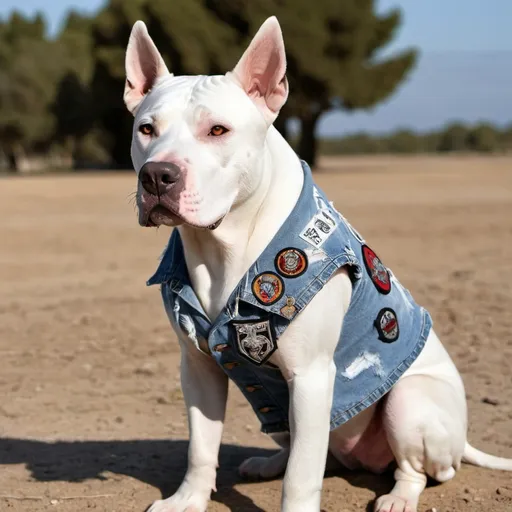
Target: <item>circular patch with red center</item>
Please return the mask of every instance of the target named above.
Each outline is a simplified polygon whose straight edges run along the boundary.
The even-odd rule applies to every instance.
[[[308,263],[306,254],[301,250],[294,248],[285,248],[278,253],[275,259],[275,266],[277,271],[283,276],[289,278],[295,278],[301,276],[307,269]]]
[[[257,275],[252,282],[252,290],[254,295],[261,304],[268,305],[274,304],[281,298],[284,292],[284,284],[281,278],[276,274],[272,272],[265,272]]]
[[[362,245],[362,249],[363,259],[365,267],[373,283],[379,292],[385,295],[389,294],[391,290],[391,281],[389,272],[380,259],[372,249],[366,245]]]
[[[390,308],[384,308],[380,310],[374,323],[379,335],[378,338],[382,341],[387,343],[391,343],[397,340],[399,336],[399,326],[397,316],[394,310]]]

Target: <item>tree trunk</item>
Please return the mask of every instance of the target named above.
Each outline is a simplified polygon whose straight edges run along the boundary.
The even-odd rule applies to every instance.
[[[322,112],[319,112],[310,114],[306,117],[300,117],[301,126],[300,135],[298,146],[298,154],[300,158],[304,160],[312,167],[316,165],[317,153],[317,141],[315,133],[317,123]]]
[[[285,140],[289,141],[289,133],[287,125],[287,121],[288,119],[282,112],[273,123],[275,127],[285,139]]]
[[[13,150],[7,150],[6,153],[7,160],[8,164],[8,168],[10,172],[17,172],[18,170],[18,161],[16,152]]]

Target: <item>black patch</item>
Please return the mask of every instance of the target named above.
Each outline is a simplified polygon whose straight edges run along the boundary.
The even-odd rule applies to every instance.
[[[379,312],[374,322],[374,324],[379,334],[378,339],[386,343],[393,343],[399,338],[399,325],[397,316],[394,310],[390,308],[382,308]]]
[[[270,320],[258,320],[260,321],[232,322],[234,331],[237,349],[240,355],[254,364],[259,366],[266,362],[277,349],[277,345],[270,322]]]

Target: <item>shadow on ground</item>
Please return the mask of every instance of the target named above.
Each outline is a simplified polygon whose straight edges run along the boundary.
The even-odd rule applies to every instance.
[[[57,481],[79,482],[88,479],[106,479],[105,473],[108,472],[132,477],[159,489],[163,497],[170,496],[177,488],[181,482],[186,466],[188,441],[182,440],[82,441],[67,441],[49,442],[11,438],[0,438],[0,464],[25,464],[34,479],[42,482]],[[242,461],[251,456],[268,456],[276,452],[272,450],[223,444],[220,453],[220,467],[217,480],[219,491],[213,494],[212,499],[225,505],[232,511],[263,512],[251,499],[233,488],[240,480],[237,470]],[[366,472],[355,472],[341,469],[337,471],[330,471],[325,478],[343,478],[353,486],[370,489],[378,495],[387,492],[392,484],[392,474],[380,475],[373,475]]]

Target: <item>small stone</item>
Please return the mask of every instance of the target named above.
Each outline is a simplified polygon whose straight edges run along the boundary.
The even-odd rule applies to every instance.
[[[488,404],[494,406],[500,405],[499,404],[499,400],[493,398],[487,397],[485,397],[481,399],[482,403]]]
[[[155,375],[156,371],[156,366],[152,363],[148,362],[143,365],[135,370],[135,374],[142,375],[150,376]]]
[[[51,505],[57,505],[59,504],[59,500],[55,499],[51,499],[50,502]]]

